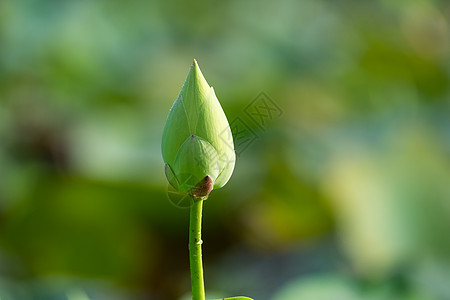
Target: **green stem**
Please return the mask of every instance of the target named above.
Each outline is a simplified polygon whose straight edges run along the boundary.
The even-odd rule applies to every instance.
[[[193,300],[205,300],[205,298],[202,258],[201,247],[202,242],[201,237],[201,228],[202,212],[203,200],[197,199],[193,197],[191,198],[190,215],[189,243],[190,265],[191,275],[192,297]]]

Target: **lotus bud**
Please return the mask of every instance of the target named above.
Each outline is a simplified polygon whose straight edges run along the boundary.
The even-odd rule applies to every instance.
[[[233,171],[235,162],[235,153],[231,131],[226,117],[212,87],[209,86],[196,61],[194,60],[186,80],[177,98],[171,108],[164,128],[162,140],[162,154],[165,165],[165,174],[170,184],[177,190],[184,193],[188,193],[195,198],[206,199],[211,191],[222,187],[227,183]]]

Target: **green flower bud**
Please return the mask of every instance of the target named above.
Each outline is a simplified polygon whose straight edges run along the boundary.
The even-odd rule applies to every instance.
[[[233,172],[235,161],[235,153],[231,131],[227,119],[215,94],[213,88],[209,86],[195,59],[186,80],[177,98],[171,108],[165,125],[162,140],[162,153],[165,164],[165,173],[170,184],[178,191],[188,193],[195,197],[206,199],[212,189],[218,189],[225,185]]]

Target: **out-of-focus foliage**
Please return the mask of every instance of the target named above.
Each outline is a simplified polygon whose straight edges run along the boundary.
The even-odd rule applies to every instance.
[[[234,130],[238,157],[235,172],[225,188],[213,192],[204,207],[204,259],[208,296],[218,298],[228,295],[249,295],[256,299],[293,300],[303,299],[438,300],[450,299],[450,27],[450,2],[442,0],[364,1],[287,0],[179,1],[83,1],[0,0],[0,299],[67,299],[72,300],[121,299],[180,299],[189,295],[187,243],[188,212],[181,197],[168,193],[160,150],[161,133],[168,111],[182,85],[194,57],[213,87]]]

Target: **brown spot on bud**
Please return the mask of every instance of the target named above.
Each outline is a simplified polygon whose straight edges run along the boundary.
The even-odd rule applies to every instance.
[[[188,192],[195,198],[206,199],[209,195],[213,188],[213,182],[210,176],[207,175],[194,187]]]

